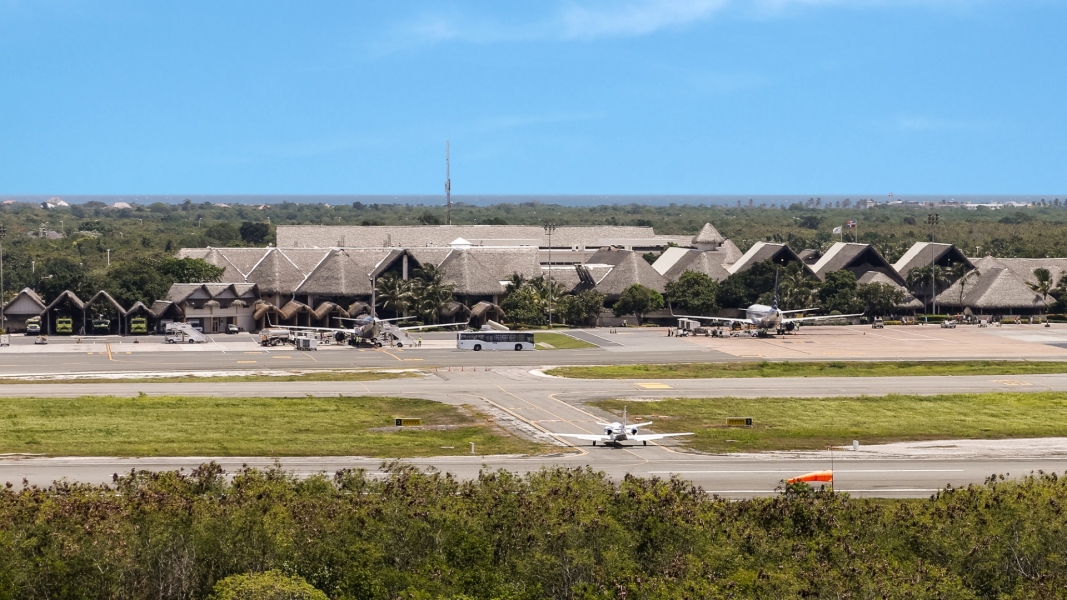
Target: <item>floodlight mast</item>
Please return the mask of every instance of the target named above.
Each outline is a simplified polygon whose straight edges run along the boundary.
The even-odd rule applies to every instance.
[[[449,141],[446,141],[446,176],[445,189],[446,195],[447,217],[447,224],[451,226],[451,208],[452,204],[450,194],[450,145]]]

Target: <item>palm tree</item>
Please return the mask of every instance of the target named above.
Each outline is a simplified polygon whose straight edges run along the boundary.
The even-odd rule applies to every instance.
[[[425,321],[436,323],[440,312],[448,307],[453,299],[454,284],[443,283],[444,274],[434,265],[428,264],[415,271],[416,277],[412,291],[414,308]]]
[[[1042,296],[1044,306],[1047,309],[1048,304],[1047,299],[1050,293],[1054,288],[1052,275],[1048,269],[1044,268],[1036,268],[1033,273],[1037,282],[1027,282],[1028,287]]]
[[[519,273],[514,273],[508,278],[508,282],[506,286],[505,295],[510,294],[515,291],[522,288],[529,282],[524,275]]]
[[[942,284],[947,283],[948,277],[945,269],[937,264],[912,269],[908,274],[906,280],[909,290],[928,299],[933,302],[936,297],[936,291]],[[933,280],[933,290],[930,289],[931,279]]]
[[[965,262],[959,262],[952,266],[950,273],[952,279],[959,283],[959,305],[961,309],[965,308],[963,305],[963,300],[968,282],[968,279],[973,276],[981,276],[978,268],[970,269]]]
[[[564,287],[560,283],[549,279],[542,275],[528,281],[528,287],[534,292],[539,308],[542,313],[556,313],[555,304],[565,293]]]
[[[386,273],[376,280],[376,296],[382,308],[391,309],[396,317],[405,316],[412,303],[412,286],[410,281],[406,280],[394,273]]]
[[[783,270],[779,284],[779,308],[785,310],[808,308],[813,306],[813,300],[814,288],[813,283],[804,270],[796,263],[792,263]]]

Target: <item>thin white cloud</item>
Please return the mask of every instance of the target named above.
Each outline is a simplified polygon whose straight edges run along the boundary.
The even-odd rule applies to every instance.
[[[663,29],[682,26],[709,18],[730,4],[730,0],[642,0],[625,3],[611,3],[594,7],[586,5],[572,5],[565,8],[556,19],[562,27],[563,38],[589,38],[646,35]]]
[[[763,17],[781,16],[794,10],[836,7],[858,9],[887,8],[958,8],[991,2],[996,0],[580,0],[568,0],[552,8],[518,23],[488,16],[471,17],[458,12],[423,14],[393,29],[379,45],[386,53],[400,49],[454,41],[474,43],[520,42],[538,40],[574,40],[645,36],[666,30],[681,28],[711,19],[727,11]]]

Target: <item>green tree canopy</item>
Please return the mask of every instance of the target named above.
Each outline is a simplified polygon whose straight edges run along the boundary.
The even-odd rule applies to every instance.
[[[239,230],[241,239],[246,243],[255,246],[261,246],[266,243],[271,232],[270,224],[261,222],[256,222],[244,221],[241,225]]]
[[[657,291],[638,284],[633,284],[622,292],[619,299],[613,307],[613,314],[617,317],[628,315],[634,315],[639,326],[646,314],[662,309],[664,305],[663,296]]]
[[[306,580],[298,576],[287,576],[276,570],[263,572],[233,575],[220,580],[214,587],[209,600],[328,600],[328,595],[308,584]]]
[[[561,321],[575,325],[593,325],[603,310],[605,298],[603,294],[595,290],[585,290],[577,294],[564,296],[557,305]]]
[[[731,275],[718,285],[717,300],[720,307],[731,308],[745,308],[759,301],[761,295],[768,293],[773,293],[775,278],[779,266],[768,260],[757,263],[747,270]]]
[[[817,294],[820,303],[823,309],[831,313],[836,311],[842,314],[852,313],[860,310],[862,305],[857,295],[857,279],[853,273],[845,270],[827,273],[826,278]]]
[[[856,297],[862,304],[864,312],[870,316],[882,316],[894,313],[897,306],[903,303],[905,296],[905,292],[896,286],[885,283],[859,284],[856,291]]]
[[[706,274],[692,271],[686,271],[675,280],[667,283],[665,290],[664,299],[678,309],[694,315],[710,315],[719,310],[717,298],[718,288],[718,283]]]

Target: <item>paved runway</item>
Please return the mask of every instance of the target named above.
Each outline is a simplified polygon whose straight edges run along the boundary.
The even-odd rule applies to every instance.
[[[144,375],[205,372],[252,372],[350,368],[418,369],[427,374],[410,379],[357,382],[277,382],[223,383],[202,379],[189,383],[0,384],[0,397],[164,394],[236,396],[399,395],[476,406],[521,436],[560,446],[560,455],[536,457],[456,457],[415,460],[413,464],[447,470],[468,478],[484,466],[524,472],[544,465],[591,466],[612,475],[682,476],[711,491],[734,497],[770,493],[784,477],[829,467],[829,455],[791,454],[707,456],[658,445],[628,448],[574,447],[550,433],[598,433],[597,421],[614,419],[584,405],[585,401],[604,398],[721,397],[881,395],[890,392],[916,394],[995,391],[1067,391],[1067,375],[871,378],[829,378],[596,381],[557,379],[541,375],[537,369],[549,365],[628,364],[770,360],[933,360],[1002,359],[1067,360],[1067,329],[1030,326],[943,329],[915,326],[873,331],[865,327],[810,327],[799,335],[774,338],[667,338],[664,329],[587,330],[575,336],[598,345],[597,349],[532,352],[461,352],[454,350],[454,334],[423,334],[423,348],[358,349],[326,346],[317,352],[299,352],[290,347],[262,348],[251,335],[213,336],[207,345],[166,345],[157,338],[85,338],[80,344],[71,338],[55,338],[46,346],[34,346],[31,338],[14,337],[12,347],[0,348],[0,377],[92,374]],[[1019,474],[1035,470],[1067,472],[1067,452],[1045,452],[1040,443],[981,453],[934,449],[907,456],[874,452],[838,453],[837,488],[860,495],[926,496],[945,484],[962,485],[979,482],[992,473]],[[0,480],[44,484],[59,478],[92,482],[108,482],[113,473],[132,469],[194,468],[204,458],[49,458],[11,457],[0,459]],[[282,466],[304,473],[354,467],[377,469],[380,462],[371,458],[282,458]],[[217,458],[231,471],[242,464],[269,465],[269,458]]]
[[[550,433],[592,433],[601,429],[595,422],[614,419],[584,405],[584,401],[601,398],[714,397],[881,395],[888,391],[925,394],[967,391],[1067,391],[1067,375],[876,378],[790,378],[694,380],[575,380],[545,377],[532,367],[464,369],[442,370],[418,378],[361,382],[147,383],[7,384],[0,387],[0,394],[10,397],[163,394],[240,396],[389,395],[420,397],[455,404],[470,404],[494,416],[498,422],[526,437],[560,445],[560,455],[539,457],[453,457],[416,460],[412,463],[450,471],[464,477],[475,475],[482,466],[525,472],[546,465],[591,466],[617,478],[626,475],[682,476],[722,496],[746,496],[771,493],[784,477],[830,467],[829,454],[791,454],[710,456],[679,451],[674,447],[653,445],[619,449],[587,446],[566,449],[567,441],[552,437]],[[1012,452],[971,457],[940,457],[936,451],[926,457],[839,453],[837,489],[860,495],[924,497],[946,484],[961,485],[980,482],[992,473],[1020,474],[1034,470],[1067,472],[1067,454],[1030,453],[1024,457]],[[58,478],[96,482],[110,481],[111,474],[135,468],[193,468],[206,458],[11,458],[0,460],[0,480],[44,484]],[[282,465],[302,473],[354,467],[378,469],[379,459],[333,458],[283,458]],[[232,469],[244,464],[267,465],[273,461],[261,458],[215,459]]]

